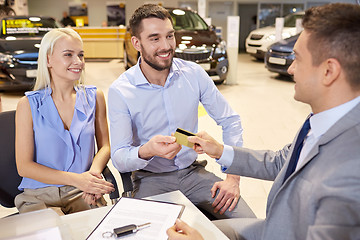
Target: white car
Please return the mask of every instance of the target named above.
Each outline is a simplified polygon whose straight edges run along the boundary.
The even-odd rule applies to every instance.
[[[246,52],[258,59],[264,59],[265,54],[267,51],[270,45],[276,42],[275,32],[276,32],[274,25],[253,30],[249,35],[246,40]],[[282,33],[282,39],[288,38],[297,34],[296,23],[296,19],[304,17],[304,12],[298,12],[289,15],[285,17],[284,22],[284,27]]]

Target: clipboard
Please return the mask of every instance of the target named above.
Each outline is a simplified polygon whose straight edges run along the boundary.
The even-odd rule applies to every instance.
[[[150,239],[164,240],[168,239],[166,232],[167,229],[174,225],[177,218],[181,217],[184,210],[185,206],[181,204],[172,203],[160,201],[122,197],[109,211],[106,215],[95,228],[86,239],[88,240],[115,239],[121,239],[132,240],[139,239],[143,240]],[[116,228],[131,224],[140,225],[147,222],[151,222],[150,226],[135,233],[123,237],[117,238],[113,236],[109,237],[103,237],[103,233],[108,232],[112,232],[114,228]]]

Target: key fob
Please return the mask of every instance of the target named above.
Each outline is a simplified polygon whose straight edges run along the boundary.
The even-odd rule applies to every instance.
[[[116,228],[113,230],[116,237],[119,237],[134,233],[135,231],[136,233],[137,226],[134,224],[130,224],[132,225],[127,225],[122,227]]]

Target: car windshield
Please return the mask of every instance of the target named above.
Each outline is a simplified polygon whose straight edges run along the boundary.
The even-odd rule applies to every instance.
[[[207,30],[208,26],[199,15],[191,11],[187,11],[179,9],[174,9],[170,11],[169,11],[173,21],[174,29],[177,30],[182,30],[180,29],[189,30]]]
[[[31,17],[29,18],[4,19],[3,18],[1,25],[1,36],[4,37],[14,36],[15,37],[25,37],[42,36],[53,28],[59,27],[54,19],[50,18],[43,19],[39,17]]]
[[[285,17],[284,23],[284,27],[296,27],[296,19],[302,18],[305,15],[299,14],[291,14],[293,15],[289,15]]]

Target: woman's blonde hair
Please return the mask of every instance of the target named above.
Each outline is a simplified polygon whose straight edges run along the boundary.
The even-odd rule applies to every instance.
[[[50,86],[51,77],[49,70],[47,66],[48,60],[48,56],[52,54],[55,44],[60,38],[64,37],[69,36],[75,39],[78,39],[82,44],[83,42],[80,36],[77,32],[70,28],[56,28],[46,33],[42,39],[40,46],[38,60],[37,77],[33,91],[51,87]],[[81,76],[79,80],[75,85],[84,85],[84,71],[82,71]]]

